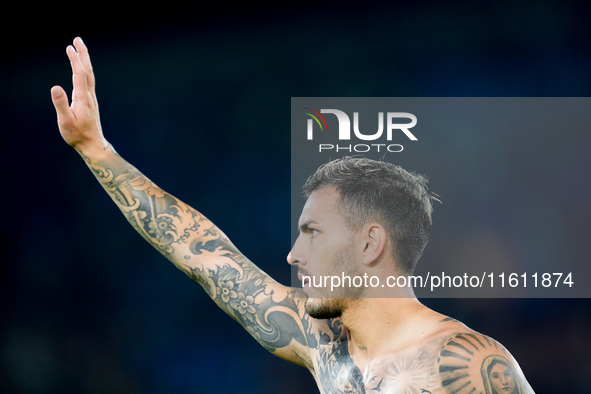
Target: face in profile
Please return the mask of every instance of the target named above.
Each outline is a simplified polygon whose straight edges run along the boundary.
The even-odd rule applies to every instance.
[[[330,318],[339,317],[348,303],[348,298],[357,297],[363,289],[339,287],[332,289],[328,286],[318,286],[324,277],[344,274],[352,276],[359,274],[356,265],[357,258],[355,248],[355,234],[351,231],[337,205],[339,197],[339,192],[333,188],[327,187],[313,192],[306,202],[298,223],[300,233],[288,257],[288,262],[298,268],[298,275],[302,280],[302,276],[313,277],[312,281],[303,283],[303,290],[307,295],[306,310],[309,315],[316,318]]]

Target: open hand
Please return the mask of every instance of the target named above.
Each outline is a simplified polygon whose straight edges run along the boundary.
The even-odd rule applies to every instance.
[[[61,135],[68,144],[80,152],[95,151],[102,151],[109,145],[103,136],[100,121],[98,105],[95,90],[95,79],[87,48],[80,37],[76,37],[72,45],[67,46],[66,52],[71,64],[73,76],[73,88],[71,105],[69,105],[67,96],[63,88],[55,85],[51,90],[52,100],[57,113],[58,124]]]

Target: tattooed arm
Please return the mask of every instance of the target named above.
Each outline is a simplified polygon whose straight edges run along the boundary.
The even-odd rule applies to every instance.
[[[57,114],[60,132],[65,141],[80,153],[86,163],[103,187],[138,233],[180,269],[203,286],[206,291],[221,308],[244,326],[253,337],[266,348],[281,357],[302,365],[310,365],[308,350],[310,335],[310,321],[303,307],[303,299],[296,289],[280,285],[252,263],[238,251],[222,231],[200,213],[158,187],[131,165],[119,156],[103,136],[95,91],[95,81],[87,49],[81,39],[77,38],[66,50],[72,67],[74,87],[71,106],[62,87],[56,86],[51,89],[52,98]]]
[[[490,337],[474,332],[468,332],[455,335],[448,339],[440,351],[437,361],[441,385],[444,393],[477,392],[489,394],[529,394],[534,392],[524,376],[518,364],[509,352],[499,343]]]

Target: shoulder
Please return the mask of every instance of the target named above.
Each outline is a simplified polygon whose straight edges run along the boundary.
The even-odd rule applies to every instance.
[[[490,393],[508,393],[512,394],[533,393],[523,374],[517,362],[505,347],[495,339],[466,328],[443,338],[443,343],[438,353],[437,360],[438,375],[444,392],[453,393],[473,389],[477,392]]]

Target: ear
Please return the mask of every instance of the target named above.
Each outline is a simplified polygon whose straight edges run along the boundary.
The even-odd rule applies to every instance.
[[[374,264],[382,254],[384,252],[387,240],[387,236],[384,227],[376,223],[371,223],[364,228],[363,249],[363,256],[362,260],[363,264],[369,266]]]

